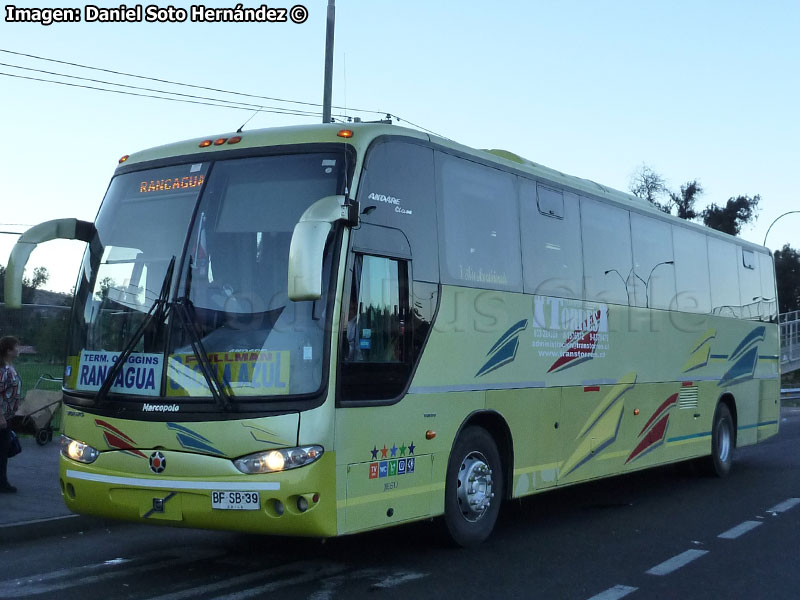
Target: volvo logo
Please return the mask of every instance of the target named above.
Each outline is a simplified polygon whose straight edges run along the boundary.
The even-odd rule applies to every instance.
[[[159,474],[165,470],[166,466],[166,460],[164,456],[161,452],[157,451],[151,454],[149,460],[150,467],[153,472]]]

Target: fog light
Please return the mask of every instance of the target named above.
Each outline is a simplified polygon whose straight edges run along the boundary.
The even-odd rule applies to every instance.
[[[274,509],[276,513],[278,516],[282,516],[284,513],[285,509],[283,503],[279,500],[275,500],[274,503]]]
[[[299,496],[297,502],[297,507],[300,512],[305,512],[308,508],[308,500],[303,496]]]

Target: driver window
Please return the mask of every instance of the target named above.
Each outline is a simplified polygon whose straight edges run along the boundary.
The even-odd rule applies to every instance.
[[[411,365],[409,349],[410,331],[408,324],[408,261],[376,256],[356,254],[354,258],[352,282],[342,335],[342,348],[341,379],[343,400],[384,400],[394,398],[400,394],[407,383]]]

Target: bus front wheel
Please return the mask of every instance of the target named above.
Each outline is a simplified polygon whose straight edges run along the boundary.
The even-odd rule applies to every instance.
[[[497,519],[503,492],[503,472],[498,449],[491,435],[483,428],[471,426],[461,432],[451,454],[447,469],[445,491],[445,511],[444,520],[450,538],[459,546],[471,546],[482,542],[490,535]]]
[[[728,406],[721,402],[716,409],[713,422],[712,433],[712,449],[711,456],[705,458],[705,464],[707,473],[713,476],[724,478],[730,473],[732,467],[735,438],[733,419]]]

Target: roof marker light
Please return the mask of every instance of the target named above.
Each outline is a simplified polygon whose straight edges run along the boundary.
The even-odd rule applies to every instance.
[[[118,162],[121,164],[127,161],[129,157],[129,155],[125,155],[121,157]]]
[[[219,146],[225,144],[225,143],[227,140],[227,138],[219,138],[214,141],[214,145]]]
[[[211,146],[213,142],[211,141],[213,140],[203,140],[199,145],[199,147],[204,148]]]
[[[230,144],[235,144],[239,143],[242,139],[242,137],[240,136],[235,136],[231,138],[230,138],[227,143]]]
[[[337,132],[337,136],[339,137],[346,138],[352,138],[354,134],[355,133],[351,130],[347,129],[342,129]]]

